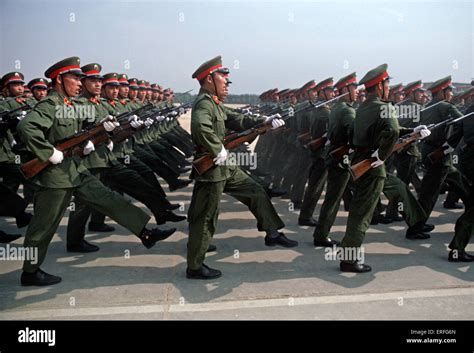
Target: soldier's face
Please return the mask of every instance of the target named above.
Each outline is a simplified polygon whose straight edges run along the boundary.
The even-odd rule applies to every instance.
[[[352,102],[356,101],[358,97],[358,93],[357,86],[355,85],[349,85],[348,88],[350,99]]]
[[[70,97],[75,97],[79,95],[81,91],[82,85],[81,80],[81,76],[76,74],[71,73],[67,73],[62,75],[61,74],[58,78],[59,80],[63,80],[63,85],[66,91],[65,93]]]
[[[105,94],[108,99],[115,99],[118,97],[119,87],[114,85],[106,85],[104,88]]]
[[[100,95],[101,90],[102,86],[102,80],[97,78],[86,78],[84,81],[84,86],[87,92],[93,96],[97,96]]]
[[[147,90],[146,93],[146,98],[149,100],[150,99],[152,95],[152,91],[151,90]]]
[[[419,104],[422,104],[424,95],[422,91],[417,90],[417,91],[414,92],[414,101]]]
[[[327,100],[329,100],[333,98],[334,98],[335,95],[334,90],[333,88],[329,88],[324,90],[325,94]]]
[[[378,84],[379,88],[384,88],[380,90],[380,95],[382,100],[388,100],[390,90],[389,86],[390,82],[389,80],[385,80],[384,82]]]
[[[119,86],[119,97],[123,99],[128,97],[129,93],[129,86],[127,85],[123,85]]]
[[[210,75],[209,74],[207,82],[208,86],[208,89],[211,91],[217,90],[217,92],[213,92],[219,97],[220,100],[223,97],[227,96],[229,92],[228,89],[227,80],[224,73],[217,72]]]
[[[128,97],[131,99],[135,99],[137,96],[138,90],[134,89],[130,89],[129,92]]]
[[[313,101],[315,100],[317,96],[317,92],[315,90],[311,90],[309,91],[308,92],[308,96],[309,100]]]
[[[8,89],[10,96],[15,97],[23,94],[24,92],[24,85],[21,83],[11,83],[9,84],[8,85]]]
[[[452,100],[453,96],[453,90],[450,88],[446,89],[444,91],[445,96],[445,100],[449,102]]]
[[[40,88],[37,88],[33,89],[33,95],[35,99],[39,101],[45,97],[46,97],[47,93],[47,89]]]
[[[152,93],[152,100],[157,100],[159,96],[159,93],[155,91],[153,92]]]
[[[137,97],[138,99],[143,100],[145,98],[146,94],[146,90],[138,90]]]

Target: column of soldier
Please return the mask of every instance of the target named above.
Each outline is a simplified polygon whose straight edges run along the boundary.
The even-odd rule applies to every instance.
[[[259,221],[259,230],[266,230],[265,245],[292,247],[298,244],[276,231],[284,226],[277,214],[261,209],[274,209],[259,193],[258,187],[265,191],[268,198],[279,196],[290,200],[293,208],[299,211],[298,225],[314,227],[314,246],[360,249],[366,232],[370,225],[403,221],[407,223],[406,239],[411,240],[428,239],[434,226],[427,222],[440,194],[449,191],[444,207],[449,208],[466,207],[457,221],[448,259],[454,262],[474,261],[474,257],[465,251],[473,231],[474,127],[474,87],[454,96],[450,77],[443,78],[425,89],[421,81],[391,87],[386,63],[370,71],[358,82],[355,72],[334,83],[331,77],[318,83],[312,80],[298,89],[270,90],[260,94],[261,104],[237,110],[222,106],[225,99],[215,83],[222,74],[229,86],[228,69],[222,69],[219,57],[203,64],[193,75],[202,87],[193,109],[192,136],[181,127],[177,119],[190,105],[173,105],[173,91],[116,73],[101,75],[101,65],[94,63],[82,66],[76,56],[53,64],[44,74],[50,81],[40,78],[28,82],[29,94],[25,92],[23,75],[18,72],[7,73],[2,79],[4,100],[0,103],[1,125],[0,175],[3,179],[0,189],[2,200],[0,215],[15,217],[18,227],[28,226],[24,247],[38,247],[39,261],[25,261],[20,282],[24,285],[47,285],[59,283],[62,279],[40,270],[49,244],[73,196],[74,200],[67,227],[67,250],[73,252],[92,252],[100,249],[84,239],[87,220],[91,231],[114,231],[103,222],[106,215],[134,233],[148,249],[174,233],[175,229],[164,230],[146,228],[150,217],[122,196],[126,194],[143,203],[153,214],[158,225],[186,219],[171,212],[180,206],[169,202],[156,176],[163,177],[171,191],[187,186],[191,181],[179,179],[179,175],[188,171],[193,150],[196,144],[195,162],[203,153],[202,147],[216,148],[210,168],[215,168],[227,158],[226,148],[232,131],[215,146],[207,138],[217,136],[218,106],[227,117],[226,123],[251,119],[256,123],[269,125],[271,129],[260,135],[255,149],[258,159],[258,169],[241,168],[251,180],[250,199],[224,188],[216,193],[226,192],[248,205]],[[205,252],[217,250],[210,242],[217,218],[217,204],[202,204],[201,195],[213,195],[214,178],[196,180],[190,212],[190,242],[188,246],[188,278],[211,279],[222,274],[203,264]],[[341,242],[330,238],[330,233],[342,200],[349,213],[345,235]],[[346,272],[368,272],[372,268],[358,259],[341,257],[340,270]],[[326,194],[317,220],[313,215],[324,189]],[[212,213],[211,217],[204,220],[196,218],[200,207]],[[1,242],[9,242],[19,237],[1,232]],[[32,200],[34,204],[34,218],[24,211]],[[24,199],[17,194],[19,184],[23,184]],[[387,207],[380,200],[382,192],[389,201]],[[231,186],[235,174],[223,178]],[[237,148],[245,151],[248,147],[241,143]],[[206,96],[215,106],[206,104]],[[282,155],[287,162],[282,168]],[[255,205],[250,204],[259,195]]]
[[[406,239],[415,241],[429,238],[434,225],[427,223],[440,194],[448,193],[443,206],[447,209],[467,208],[457,220],[448,258],[452,262],[472,262],[474,258],[465,249],[474,230],[473,189],[474,175],[474,87],[455,93],[449,76],[436,81],[426,89],[421,80],[402,85],[389,86],[390,78],[385,64],[370,71],[358,83],[355,72],[334,82],[332,77],[316,83],[313,79],[298,89],[271,89],[261,94],[262,105],[243,107],[244,114],[272,114],[290,111],[292,116],[284,127],[260,136],[255,149],[258,156],[258,170],[254,174],[265,179],[266,183],[276,189],[283,189],[288,192],[281,198],[290,200],[289,205],[299,212],[298,225],[314,227],[314,246],[350,248],[360,248],[369,225],[403,222],[407,224]],[[345,235],[342,242],[329,238],[341,201],[349,213]],[[371,270],[371,266],[353,261],[341,261],[341,271],[366,272]],[[317,219],[312,216],[325,188],[326,193]],[[388,200],[387,207],[379,201],[382,192]],[[384,113],[390,118],[384,119]],[[286,163],[282,164],[282,155]]]
[[[127,200],[123,195],[128,195],[144,204],[152,213],[157,225],[183,221],[186,217],[172,213],[181,206],[170,202],[158,179],[163,177],[172,192],[185,187],[193,181],[179,178],[190,169],[189,157],[193,154],[193,145],[189,134],[179,125],[178,118],[190,105],[174,106],[174,90],[121,74],[113,73],[101,74],[101,64],[95,63],[80,66],[79,58],[73,57],[60,61],[45,72],[46,78],[31,79],[25,87],[24,75],[19,72],[6,73],[1,80],[3,98],[0,102],[0,193],[1,199],[0,216],[15,217],[18,228],[29,226],[25,238],[25,246],[38,248],[38,263],[25,261],[21,281],[23,285],[44,285],[57,283],[61,278],[44,273],[39,267],[44,260],[48,246],[67,207],[70,211],[67,229],[67,251],[83,253],[98,251],[99,247],[85,241],[86,225],[89,218],[88,230],[95,232],[113,232],[115,228],[104,223],[106,215],[133,232],[150,249],[157,241],[165,239],[175,232],[175,228],[164,230],[146,228],[150,216]],[[0,232],[0,242],[9,243],[22,235]],[[34,216],[24,211],[30,202],[34,202]],[[22,183],[24,198],[16,193]]]

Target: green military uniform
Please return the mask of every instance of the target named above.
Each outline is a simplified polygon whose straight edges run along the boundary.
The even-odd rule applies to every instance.
[[[455,228],[455,235],[449,246],[450,250],[455,250],[459,252],[464,252],[474,232],[474,119],[472,116],[462,120],[461,127],[465,145],[462,149],[460,156],[460,167],[466,177],[469,178],[471,185],[469,192],[469,196],[465,203],[466,210],[458,220],[457,220]],[[466,113],[467,114],[474,112],[474,103],[467,108]]]
[[[2,118],[7,126],[0,131],[0,175],[3,179],[4,184],[9,187],[12,191],[17,191],[21,183],[25,184],[24,193],[26,198],[31,201],[35,186],[24,178],[20,170],[20,163],[26,161],[27,157],[25,151],[18,149],[19,143],[16,147],[15,152],[12,147],[19,142],[16,131],[13,126],[9,126],[12,120],[17,121],[17,118],[21,118],[27,111],[18,111]],[[22,107],[28,107],[27,104],[34,105],[31,100],[23,97],[9,97],[0,103],[0,111],[10,111]],[[16,72],[11,72],[2,77],[1,82],[7,86],[13,83],[24,83],[24,77],[22,73]]]
[[[312,163],[308,179],[308,185],[305,194],[299,218],[300,221],[312,219],[318,201],[322,193],[327,177],[327,170],[325,162],[326,150],[326,146],[324,146],[315,151],[311,151],[311,155]],[[311,136],[312,140],[320,138],[327,133],[329,117],[331,110],[328,104],[325,104],[316,109],[314,115],[311,127]],[[320,82],[315,88],[319,92],[328,89],[333,89],[333,80],[331,77]]]
[[[203,265],[205,254],[216,228],[219,202],[222,192],[227,193],[247,205],[258,221],[257,226],[260,231],[274,231],[284,227],[284,223],[277,214],[263,188],[248,176],[237,166],[218,165],[199,176],[193,172],[192,176],[196,181],[188,214],[189,228],[189,236],[187,262],[189,270],[199,270]],[[199,158],[206,152],[216,157],[222,150],[226,128],[237,131],[243,130],[263,121],[263,118],[254,118],[237,113],[229,114],[222,108],[222,104],[216,96],[202,88],[192,107],[191,126],[191,135],[198,149],[195,158]],[[201,65],[192,76],[200,81],[222,67],[220,56]]]
[[[317,225],[313,235],[315,245],[328,243],[328,245],[336,243],[329,239],[330,230],[335,221],[341,200],[350,178],[350,174],[348,169],[349,165],[348,155],[337,161],[331,157],[330,152],[342,146],[349,146],[352,144],[353,128],[356,112],[351,103],[345,101],[339,100],[330,111],[327,136],[330,143],[326,157],[326,162],[328,174],[326,192],[324,201],[322,205]],[[356,74],[353,73],[340,79],[335,86],[340,93],[343,88],[352,85],[357,85],[356,78]]]
[[[78,157],[65,158],[61,163],[50,165],[33,179],[41,188],[35,193],[34,204],[34,216],[28,228],[25,238],[24,247],[38,247],[38,261],[34,263],[28,259],[24,263],[23,268],[25,273],[35,273],[43,262],[50,242],[73,195],[80,198],[90,206],[104,213],[137,235],[141,235],[150,217],[139,208],[134,206],[118,194],[109,190],[96,178],[91,175]],[[37,104],[34,109],[18,124],[18,131],[21,138],[31,152],[35,154],[40,161],[45,162],[53,155],[55,143],[73,135],[81,130],[82,122],[75,114],[74,104],[69,98],[56,91],[52,91],[49,96]],[[55,78],[66,73],[82,74],[79,64],[79,58],[73,57],[61,61],[49,68],[44,75],[49,78]],[[57,112],[59,108],[71,114],[60,117]]]
[[[368,96],[367,100],[361,104],[357,110],[354,125],[353,143],[355,150],[352,165],[370,157],[373,152],[377,150],[380,159],[385,160],[390,154],[395,144],[399,134],[399,128],[394,108],[391,104],[380,99],[374,92]],[[362,244],[376,205],[382,191],[386,175],[385,165],[383,164],[370,170],[354,182],[355,189],[348,217],[346,232],[341,244],[342,248],[359,248]],[[359,83],[365,85],[366,89],[373,87],[379,83],[383,83],[388,78],[387,65],[383,64],[367,73]],[[341,271],[362,272],[370,271],[370,267],[356,263],[356,259],[347,259],[341,262]],[[385,111],[387,116],[382,118],[381,111]]]
[[[440,161],[433,163],[429,160],[428,155],[432,152],[441,147],[447,142],[449,146],[456,147],[462,137],[462,131],[459,124],[455,124],[452,128],[447,126],[435,129],[430,136],[425,139],[421,147],[422,160],[426,170],[422,183],[419,195],[419,201],[425,211],[428,219],[432,211],[438,198],[443,182],[448,183],[465,202],[467,198],[467,190],[461,174],[453,165],[452,159],[450,153],[446,154]],[[434,98],[427,107],[438,104],[431,109],[427,109],[421,113],[421,123],[426,125],[439,123],[451,117],[459,117],[463,115],[452,103]],[[434,97],[439,91],[451,88],[451,77],[449,76],[433,83],[430,89]]]

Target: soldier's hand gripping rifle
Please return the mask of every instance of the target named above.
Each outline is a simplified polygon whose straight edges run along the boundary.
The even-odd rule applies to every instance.
[[[372,163],[376,161],[376,159],[372,157],[372,158],[365,159],[351,166],[350,170],[352,177],[354,181],[359,178],[372,168]],[[397,142],[392,150],[390,154],[400,152],[404,150],[411,144],[421,139],[420,132],[414,132],[406,136],[399,138]],[[470,116],[474,114],[474,112],[467,114],[462,116],[458,118],[450,118],[439,123],[435,124],[431,124],[427,127],[430,131],[446,125],[451,125]],[[444,152],[445,149],[442,145],[440,148],[434,151],[427,156],[431,159],[431,154],[433,158],[437,158],[441,154],[440,159],[445,155]]]
[[[450,149],[450,146],[446,143],[441,146],[437,148],[426,156],[429,159],[430,163],[435,164],[439,162],[444,158],[446,154],[448,154],[446,151]],[[470,112],[472,113],[466,114],[458,118],[451,118],[446,120],[441,123],[438,124],[440,124],[445,123],[442,125],[452,125],[458,122],[459,121],[464,119],[474,114],[474,112]]]
[[[256,137],[265,133],[273,127],[270,119],[268,122],[258,124],[251,128],[241,132],[228,135],[224,138],[224,147],[228,150],[234,149],[246,142],[253,141]],[[215,166],[213,159],[214,157],[209,153],[207,153],[192,162],[194,169],[198,175],[201,175]],[[296,111],[291,110],[284,113],[280,118],[285,121],[293,117],[297,113],[314,108],[314,105],[310,105]],[[282,129],[280,128],[274,130]]]
[[[100,123],[83,130],[59,143],[54,146],[57,150],[62,151],[65,157],[70,157],[78,154],[78,149],[74,148],[80,145],[89,140],[93,139],[93,137],[105,131],[104,127],[102,123]],[[29,179],[33,177],[39,173],[51,164],[49,160],[44,162],[40,161],[37,157],[21,165],[20,169],[26,178]],[[82,147],[80,150],[82,151]]]

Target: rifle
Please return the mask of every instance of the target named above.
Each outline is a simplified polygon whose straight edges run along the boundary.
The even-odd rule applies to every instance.
[[[420,110],[420,113],[424,111],[428,110],[441,103],[445,101],[438,101],[438,102],[433,104],[433,105],[427,107]],[[405,113],[407,114],[403,114],[398,117],[399,118],[400,118],[409,114],[410,113]]]
[[[145,105],[134,110],[129,112],[125,112],[121,113],[115,117],[117,121],[123,121],[127,118],[133,115],[136,115],[143,110],[148,110],[153,107],[154,107],[152,103],[149,103]]]
[[[78,150],[74,148],[84,142],[105,131],[103,124],[99,124],[91,127],[82,131],[55,145],[56,149],[63,152],[65,156],[69,157],[77,154]],[[43,162],[37,158],[36,158],[22,164],[20,168],[26,178],[29,179],[33,177],[39,173],[51,164],[50,160]]]
[[[343,145],[335,149],[329,153],[330,157],[336,162],[339,162],[344,156],[349,154],[350,148],[348,145]]]
[[[320,137],[313,140],[310,140],[306,145],[306,146],[310,151],[315,152],[323,146],[327,141],[327,133],[324,134],[324,135]],[[315,110],[316,109],[329,103],[339,99],[344,96],[350,93],[348,92],[345,93],[329,100],[323,102],[314,106]]]
[[[350,170],[352,177],[354,181],[359,178],[372,168],[371,164],[377,160],[373,157],[371,158],[365,159],[351,166]],[[420,138],[419,132],[414,132],[405,137],[399,138],[397,142],[393,148],[390,154],[394,153],[398,153],[402,151],[409,145],[416,141]],[[431,124],[426,127],[430,130],[433,130],[439,127],[447,125],[451,125],[469,116],[474,114],[474,112],[467,114],[462,116],[458,118],[453,117],[436,124]],[[441,146],[441,147],[430,153],[428,157],[432,163],[439,161],[444,155],[445,148]]]
[[[319,138],[312,140],[308,143],[307,142],[306,146],[310,151],[315,152],[320,149],[323,145],[325,145],[328,140],[327,137],[327,133],[324,134],[324,135]]]
[[[430,153],[429,153],[427,157],[432,164],[435,164],[442,160],[445,155],[444,151],[450,147],[447,146],[440,146]],[[470,112],[472,113],[467,114],[455,119],[456,118],[451,118],[444,121],[442,123],[438,123],[437,125],[439,124],[446,123],[442,125],[451,125],[465,118],[474,114],[474,112]]]
[[[224,138],[224,147],[229,150],[234,149],[245,142],[253,141],[256,137],[265,133],[272,128],[271,121],[264,123],[260,123],[253,127],[239,133],[235,133],[228,135]],[[209,153],[205,153],[204,155],[192,162],[194,169],[199,176],[206,172],[214,166],[213,156]],[[293,117],[297,113],[310,109],[314,109],[315,105],[312,104],[296,111],[291,110],[284,113],[281,117],[285,121]],[[280,127],[272,131],[281,131],[283,127]]]
[[[303,133],[297,136],[298,141],[302,144],[304,145],[311,141],[311,132],[305,132],[307,133]]]
[[[32,108],[30,105],[26,104],[24,105],[23,105],[14,109],[7,111],[0,112],[0,118],[2,118],[18,111],[24,111],[32,109]]]

